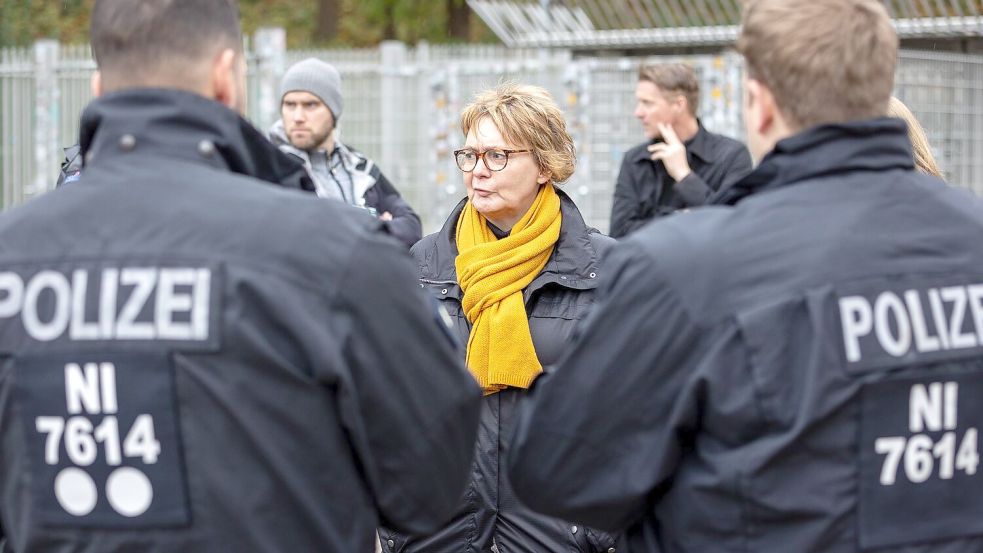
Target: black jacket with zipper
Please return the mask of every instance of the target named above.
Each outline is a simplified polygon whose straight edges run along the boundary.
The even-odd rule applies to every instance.
[[[608,552],[615,544],[607,534],[595,532],[576,523],[543,516],[528,509],[515,498],[504,468],[518,405],[525,395],[525,389],[510,388],[484,397],[471,482],[455,516],[444,528],[424,538],[410,538],[395,532],[381,531],[384,552],[459,553],[488,552],[494,542],[499,553]],[[587,226],[573,201],[562,190],[557,190],[561,200],[562,225],[553,254],[544,269],[523,292],[530,330],[538,358],[543,366],[554,363],[567,348],[574,327],[592,305],[597,284],[606,277],[600,261],[602,255],[615,241]],[[410,250],[419,265],[420,284],[435,296],[451,315],[454,331],[463,345],[467,343],[471,326],[461,307],[462,291],[457,281],[455,262],[457,251],[455,240],[457,222],[467,200],[461,200],[440,231],[424,238]]]
[[[303,170],[235,113],[210,99],[174,90],[143,89],[112,93],[89,104],[83,116],[80,149],[86,160],[80,179],[0,215],[0,521],[14,553],[193,552],[371,552],[379,523],[425,533],[442,524],[455,508],[469,475],[481,396],[426,294],[418,286],[406,250],[364,211],[278,186],[283,174]]]
[[[610,224],[610,236],[618,238],[628,235],[651,221],[680,210],[704,205],[715,194],[726,189],[729,185],[739,180],[751,171],[752,163],[748,150],[741,142],[725,136],[708,132],[700,122],[697,134],[685,143],[687,160],[693,172],[677,183],[668,173],[662,161],[653,161],[647,148],[655,142],[646,142],[633,147],[624,156],[615,187]]]
[[[983,491],[977,436],[983,417],[983,203],[977,196],[915,171],[905,124],[893,117],[814,127],[780,141],[754,171],[718,200],[722,204],[668,217],[639,231],[610,251],[607,279],[577,341],[553,371],[537,380],[515,435],[509,473],[522,498],[545,513],[579,519],[610,531],[625,531],[632,552],[969,553],[983,551]],[[605,402],[592,401],[602,389]]]

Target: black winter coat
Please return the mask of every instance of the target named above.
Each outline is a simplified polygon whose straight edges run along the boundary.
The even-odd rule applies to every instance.
[[[676,215],[646,227],[612,250],[608,278],[578,340],[553,372],[537,380],[515,438],[509,472],[522,498],[541,510],[614,531],[629,528],[630,552],[853,552],[966,553],[983,551],[983,478],[979,469],[978,431],[983,418],[983,200],[915,171],[904,122],[886,118],[813,128],[779,142],[752,174],[732,188],[727,207],[715,206]]]
[[[705,204],[716,194],[751,172],[752,162],[748,149],[740,142],[725,136],[708,132],[700,123],[698,133],[685,143],[688,161],[692,171],[687,177],[677,182],[669,175],[661,161],[653,161],[647,148],[653,142],[647,142],[634,147],[625,154],[615,186],[610,225],[610,236],[619,238],[631,233],[651,221],[681,209],[697,207]]]
[[[486,553],[495,542],[499,553],[525,553],[606,552],[615,545],[607,534],[594,532],[577,523],[550,518],[533,512],[516,500],[504,469],[518,405],[526,390],[511,388],[484,397],[471,483],[456,514],[447,526],[426,538],[409,538],[394,532],[381,532],[384,553]],[[554,252],[543,271],[524,291],[531,333],[538,358],[544,366],[554,363],[566,349],[575,326],[592,305],[597,284],[606,277],[599,258],[615,241],[587,226],[573,201],[558,189],[561,200],[562,226]],[[457,248],[454,240],[457,221],[467,200],[463,200],[454,210],[440,231],[421,240],[411,251],[419,265],[421,285],[434,294],[451,315],[457,337],[466,345],[471,327],[461,307],[462,292],[457,281],[455,266]]]
[[[235,113],[216,102],[185,92],[147,89],[112,93],[91,103],[83,115],[81,149],[87,160],[80,179],[0,215],[0,531],[14,552],[369,552],[379,523],[423,533],[441,525],[455,508],[470,474],[480,394],[436,316],[431,300],[417,285],[412,264],[401,244],[379,232],[380,224],[360,210],[271,184],[255,177],[278,174],[276,167],[299,168]]]

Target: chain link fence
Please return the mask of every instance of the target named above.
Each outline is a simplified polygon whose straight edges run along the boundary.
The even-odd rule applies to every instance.
[[[707,129],[743,140],[741,113],[741,58],[734,53],[668,58],[611,57],[574,57],[570,51],[509,49],[498,46],[408,46],[393,41],[374,49],[286,51],[284,30],[264,29],[248,43],[248,118],[264,130],[279,117],[278,80],[287,66],[309,56],[333,63],[341,71],[345,107],[339,122],[341,140],[373,158],[423,218],[426,232],[436,230],[465,192],[451,152],[463,143],[457,115],[476,92],[507,80],[540,85],[549,90],[566,113],[578,150],[578,170],[564,188],[575,199],[589,223],[606,231],[615,179],[625,150],[645,139],[632,115],[639,63],[676,60],[692,63],[699,75],[702,88],[700,116]],[[0,49],[0,178],[3,184],[0,208],[12,206],[52,188],[62,156],[61,148],[77,141],[79,115],[90,98],[89,79],[94,68],[87,47],[65,46],[42,40],[31,49]],[[950,181],[983,193],[983,56],[905,51],[901,55],[895,91],[923,123],[941,166]]]

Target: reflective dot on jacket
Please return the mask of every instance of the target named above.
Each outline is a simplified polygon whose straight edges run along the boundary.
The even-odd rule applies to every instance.
[[[198,150],[199,154],[205,157],[209,157],[213,155],[215,151],[215,147],[214,143],[208,140],[201,140],[198,145]]]
[[[124,151],[130,151],[134,149],[136,145],[136,138],[131,134],[125,134],[121,136],[119,143],[120,149]]]

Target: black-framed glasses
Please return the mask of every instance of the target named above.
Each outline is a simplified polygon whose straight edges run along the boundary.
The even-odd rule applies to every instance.
[[[460,170],[464,172],[470,172],[474,170],[480,157],[488,169],[492,171],[501,171],[506,167],[510,154],[527,153],[532,151],[528,149],[520,150],[513,150],[494,148],[480,152],[467,148],[454,151],[455,161]]]

